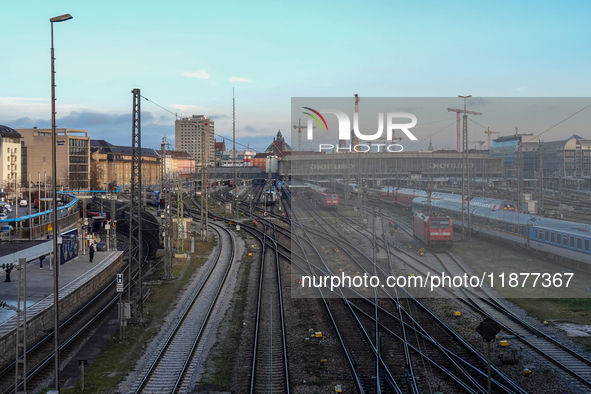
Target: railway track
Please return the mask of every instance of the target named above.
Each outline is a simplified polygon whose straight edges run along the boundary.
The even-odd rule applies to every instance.
[[[485,287],[476,292],[471,288],[462,288],[458,288],[461,294],[447,292],[448,297],[455,298],[466,307],[483,317],[489,317],[501,324],[506,334],[513,336],[548,361],[565,373],[574,385],[582,385],[581,389],[591,389],[591,361],[562,343],[561,343],[515,314],[504,305]],[[449,275],[461,275],[466,272],[466,268],[462,266],[455,256],[448,252],[432,254]],[[419,272],[425,277],[428,270],[432,271],[432,265],[428,264],[403,250],[397,249],[399,255],[403,254],[423,266],[424,270]],[[412,238],[411,226],[404,221],[398,220],[402,230]]]
[[[219,241],[216,254],[206,273],[191,293],[183,302],[174,319],[175,323],[171,328],[167,337],[152,354],[146,364],[142,369],[129,391],[137,393],[172,393],[186,391],[189,381],[185,378],[190,377],[189,368],[191,361],[199,350],[200,340],[215,306],[235,258],[235,242],[231,233],[219,225],[210,224],[211,228],[218,234]]]
[[[452,354],[465,360],[473,360],[473,363],[469,363],[459,368],[456,364],[455,369],[450,369],[457,360],[449,361],[450,365],[443,365],[433,357],[423,352],[417,343],[413,344],[402,335],[394,335],[402,346],[408,346],[414,354],[416,362],[411,359],[406,363],[408,370],[406,374],[390,375],[395,384],[391,388],[397,392],[423,392],[426,388],[420,388],[416,381],[426,382],[429,377],[433,378],[433,373],[420,368],[422,364],[427,363],[436,371],[435,375],[446,382],[457,390],[465,392],[483,392],[486,380],[482,367],[484,360],[479,354],[456,335],[454,341],[453,350],[446,351],[440,348],[436,351],[440,358],[452,357]],[[430,324],[432,328],[428,329],[417,323],[414,317],[406,315],[405,319],[411,319],[411,326],[402,320],[397,323],[405,329],[412,330],[418,326],[421,333],[437,330],[441,331],[441,327],[445,325],[432,314],[428,314],[432,320]],[[495,370],[495,392],[524,392],[499,371]],[[375,329],[378,318],[371,317],[371,313],[365,312],[363,317],[357,314],[348,320],[366,321],[365,331],[368,333]],[[367,335],[367,340],[371,343],[382,332],[392,336],[392,331],[380,323],[375,336]],[[346,242],[339,242],[341,250],[354,249],[353,245],[346,245]],[[396,371],[396,363],[385,366],[384,371]],[[308,229],[318,237],[327,230]],[[392,299],[396,309],[402,309],[398,299]],[[330,236],[325,234],[321,237],[327,242],[331,242]],[[367,262],[358,266],[367,272]],[[471,378],[472,374],[478,376],[477,380]],[[438,343],[429,336],[431,343]],[[454,333],[449,328],[447,333]],[[342,318],[341,324],[347,320]],[[372,260],[365,256],[368,262]],[[457,350],[463,348],[463,353]],[[415,372],[408,373],[411,369]],[[327,268],[328,274],[331,271]],[[376,378],[380,373],[376,373]]]
[[[286,393],[290,392],[287,350],[285,334],[285,324],[281,278],[280,260],[277,246],[270,248],[266,247],[266,239],[276,244],[274,230],[272,226],[263,225],[262,237],[257,236],[262,247],[261,251],[260,272],[258,289],[256,323],[253,341],[253,352],[251,372],[250,393],[271,393],[275,392]]]

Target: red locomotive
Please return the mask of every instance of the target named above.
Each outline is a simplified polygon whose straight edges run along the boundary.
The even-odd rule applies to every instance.
[[[331,209],[336,209],[338,206],[338,194],[331,192],[327,189],[311,184],[307,184],[306,195],[314,200],[323,207]]]
[[[450,217],[441,217],[429,216],[426,214],[416,212],[413,218],[413,236],[429,247],[435,250],[441,250],[451,248],[453,245],[453,229],[452,222]]]

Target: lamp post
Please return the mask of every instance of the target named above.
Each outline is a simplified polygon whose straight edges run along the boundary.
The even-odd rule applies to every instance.
[[[59,298],[58,278],[59,268],[58,238],[57,203],[57,182],[56,159],[56,147],[57,143],[56,128],[55,93],[55,78],[53,34],[53,26],[54,22],[62,22],[73,18],[70,14],[65,14],[50,19],[51,29],[51,88],[52,130],[52,196],[53,207],[52,211],[53,225],[53,243],[54,265],[53,280],[54,278],[54,357],[55,367],[54,371],[55,389],[59,394],[60,389],[59,372],[59,310],[58,306]]]

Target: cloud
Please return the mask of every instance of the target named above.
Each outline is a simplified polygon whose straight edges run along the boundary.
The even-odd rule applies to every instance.
[[[251,80],[239,77],[230,77],[228,80],[231,82],[245,82],[249,83],[252,82]]]
[[[484,98],[480,97],[472,97],[467,100],[467,104],[470,108],[471,107],[488,106],[492,104],[490,101]]]
[[[216,120],[231,119],[231,116],[223,114],[214,114],[209,116],[210,118]]]
[[[202,114],[206,114],[210,113],[213,109],[206,107],[193,105],[177,104],[171,104],[168,106],[178,110],[178,115],[181,116],[190,116],[189,114],[197,115]]]
[[[202,79],[209,79],[210,75],[203,69],[200,70],[196,72],[184,72],[182,75],[186,77]]]
[[[91,111],[72,111],[67,115],[62,117],[58,117],[56,121],[58,128],[66,128],[90,130],[98,126],[102,128],[126,126],[127,124],[131,128],[132,117],[131,113],[123,114],[117,114],[103,113]],[[50,119],[35,119],[28,117],[22,117],[7,123],[14,128],[29,128],[34,127],[47,128],[51,127],[51,123]],[[141,118],[143,123],[153,123],[155,119],[151,112],[142,111]]]

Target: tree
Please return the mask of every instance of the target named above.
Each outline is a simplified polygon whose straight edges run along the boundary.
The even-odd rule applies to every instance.
[[[104,167],[100,165],[98,161],[91,160],[90,167],[90,174],[89,172],[90,180],[90,190],[103,190]]]

